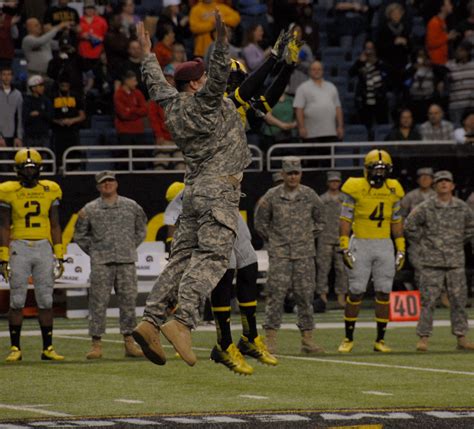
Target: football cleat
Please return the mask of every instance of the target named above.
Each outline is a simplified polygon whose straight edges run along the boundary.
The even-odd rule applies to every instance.
[[[226,350],[222,350],[220,346],[216,345],[212,350],[210,357],[215,363],[221,363],[227,367],[232,371],[239,374],[247,375],[251,375],[253,372],[253,368],[247,363],[242,355],[233,342]]]
[[[64,356],[58,354],[54,349],[52,345],[43,351],[41,355],[41,360],[47,360],[60,361],[64,360]]]
[[[372,349],[376,352],[388,353],[392,352],[392,349],[390,347],[386,346],[384,340],[379,340],[381,341],[376,341],[374,344],[374,349]]]
[[[344,338],[338,349],[338,352],[341,353],[349,353],[352,351],[354,343],[354,341],[350,341],[348,338]]]
[[[9,355],[5,358],[6,362],[14,362],[21,361],[22,359],[22,354],[21,350],[17,347],[15,346],[11,346]]]
[[[278,360],[271,354],[270,354],[262,337],[257,335],[253,342],[249,341],[247,337],[242,336],[238,344],[238,348],[240,352],[244,355],[250,356],[256,359],[262,363],[268,365],[275,366],[278,364]]]

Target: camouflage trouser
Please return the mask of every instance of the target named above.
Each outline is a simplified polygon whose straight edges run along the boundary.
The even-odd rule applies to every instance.
[[[186,185],[183,201],[183,212],[179,219],[173,241],[169,262],[157,280],[148,298],[143,318],[159,326],[166,320],[169,303],[177,296],[178,303],[175,318],[193,329],[197,325],[199,318],[198,309],[203,297],[207,297],[217,284],[227,270],[236,234],[239,213],[238,208],[240,197],[240,184],[226,178],[209,178],[200,180],[192,185]]]
[[[347,294],[348,283],[347,276],[344,266],[342,255],[339,251],[339,243],[322,242],[318,239],[317,248],[317,255],[316,260],[317,272],[316,291],[319,295],[323,293],[327,294],[329,290],[328,281],[328,276],[334,263],[335,279],[335,290],[336,294]]]
[[[130,335],[136,325],[136,315],[137,281],[136,268],[134,263],[95,264],[92,260],[91,269],[89,295],[89,335],[100,337],[105,333],[106,323],[106,313],[112,289],[114,289],[118,300],[120,315],[120,332],[124,335]]]
[[[420,268],[421,270],[419,259],[419,253],[418,249],[415,244],[410,242],[407,251],[408,260],[413,268],[414,274],[414,286],[419,289],[420,287]]]
[[[297,325],[300,330],[311,330],[314,328],[313,309],[313,302],[315,286],[315,264],[314,257],[289,260],[291,259],[270,257],[267,283],[265,288],[266,294],[265,320],[263,326],[266,329],[278,329],[281,324],[283,310],[283,306],[286,294],[291,288],[297,308],[297,316],[298,320]]]
[[[446,285],[450,306],[450,313],[452,334],[458,336],[464,336],[468,330],[468,318],[465,308],[467,300],[467,288],[465,270],[463,267],[457,268],[442,268],[422,267],[420,271],[420,288],[422,309],[416,332],[420,336],[431,336],[433,325],[433,316],[437,300]]]

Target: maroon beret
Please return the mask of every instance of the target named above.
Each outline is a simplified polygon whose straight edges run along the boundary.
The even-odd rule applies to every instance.
[[[201,78],[205,71],[205,66],[203,61],[199,58],[191,61],[185,62],[177,65],[175,70],[174,77],[175,81],[188,81],[197,80]]]

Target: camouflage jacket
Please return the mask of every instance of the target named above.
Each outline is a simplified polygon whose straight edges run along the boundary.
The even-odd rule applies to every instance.
[[[269,190],[260,200],[255,215],[255,229],[268,244],[269,256],[294,259],[306,258],[315,256],[315,239],[325,227],[325,216],[323,203],[315,191],[305,185],[300,185],[295,196],[290,198],[287,194],[283,184]]]
[[[461,267],[465,265],[464,244],[474,237],[474,214],[464,201],[454,197],[449,205],[445,206],[440,203],[438,199],[434,197],[418,205],[410,214],[406,220],[405,227],[405,234],[408,240],[416,245],[421,265],[425,266],[447,268]]]
[[[321,195],[321,200],[324,205],[325,214],[326,218],[326,224],[324,229],[318,237],[318,241],[328,243],[339,244],[339,220],[341,212],[342,202],[341,198],[341,194],[335,197],[328,192]]]
[[[100,197],[88,203],[81,210],[75,227],[74,240],[90,257],[92,262],[96,264],[119,263],[134,263],[137,259],[136,249],[146,236],[146,228],[147,218],[142,208],[134,201],[125,197],[119,196],[116,202],[110,206]]]
[[[186,92],[179,92],[166,81],[159,64],[154,54],[147,55],[142,64],[142,73],[151,98],[159,103],[164,109],[166,118],[165,122],[176,144],[183,153],[186,164],[185,182],[190,185],[200,176],[224,176],[240,174],[251,162],[250,150],[247,145],[245,131],[239,114],[232,100],[224,97],[230,69],[230,62],[227,45],[217,43],[211,56],[207,81],[202,89],[194,94]]]
[[[474,192],[470,194],[466,201],[466,202],[473,212],[474,212]]]
[[[405,219],[413,209],[419,204],[436,195],[436,192],[432,189],[430,189],[426,192],[421,192],[420,188],[416,188],[405,195],[402,199],[400,204],[401,206],[401,214]]]

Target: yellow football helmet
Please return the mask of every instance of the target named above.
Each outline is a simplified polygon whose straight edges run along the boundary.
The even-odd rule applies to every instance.
[[[374,149],[369,152],[364,159],[365,175],[371,186],[378,188],[382,187],[386,179],[389,178],[393,168],[393,165],[391,157],[388,152],[378,149]]]
[[[165,197],[168,202],[170,202],[185,188],[185,184],[182,182],[173,182],[167,189]]]
[[[245,65],[241,62],[235,59],[231,59],[231,70],[228,78],[226,91],[230,96],[238,88],[248,75]]]
[[[39,177],[42,169],[42,158],[40,154],[37,150],[29,148],[23,148],[17,152],[14,159],[15,163],[15,170],[21,181],[25,186],[30,186],[34,185],[36,181]]]

